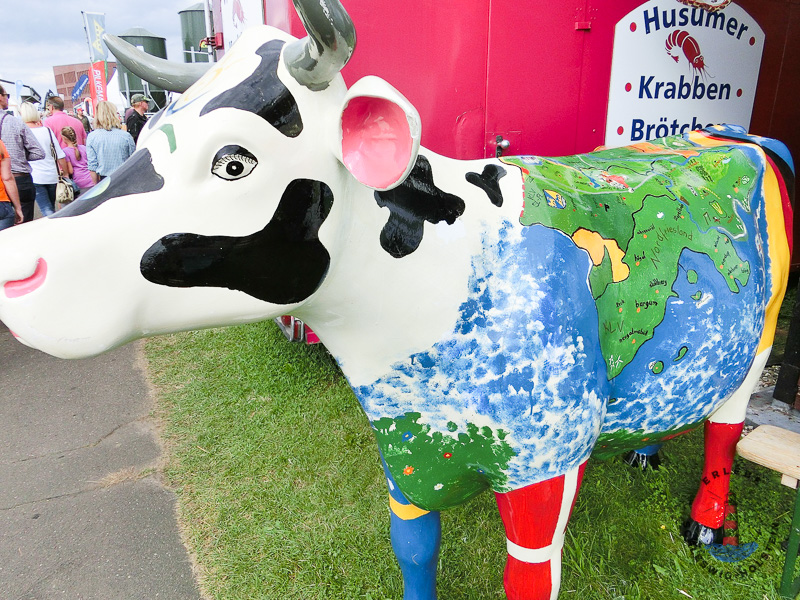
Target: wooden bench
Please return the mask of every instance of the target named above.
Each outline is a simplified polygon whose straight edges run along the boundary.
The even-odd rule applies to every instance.
[[[782,474],[781,483],[796,490],[800,479],[800,434],[779,427],[762,424],[738,442],[736,451],[744,458]],[[800,544],[800,491],[796,497],[786,556],[779,592],[783,597],[795,598],[800,590],[800,577],[793,579],[794,570]]]

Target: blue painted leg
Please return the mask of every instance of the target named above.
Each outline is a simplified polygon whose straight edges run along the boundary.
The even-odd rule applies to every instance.
[[[624,456],[625,462],[632,466],[637,466],[644,471],[649,468],[656,470],[660,465],[660,460],[658,452],[663,444],[654,444],[630,452]]]
[[[389,489],[391,516],[391,543],[403,575],[404,591],[403,600],[436,600],[436,574],[441,534],[440,513],[436,511],[425,511],[412,504],[402,495],[384,461],[383,465]]]

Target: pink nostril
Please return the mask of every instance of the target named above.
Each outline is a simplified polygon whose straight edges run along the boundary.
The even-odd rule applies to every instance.
[[[34,291],[44,283],[47,273],[47,262],[41,257],[37,262],[34,273],[29,277],[25,279],[16,281],[9,281],[5,283],[4,288],[5,293],[8,298],[15,298],[23,296]]]

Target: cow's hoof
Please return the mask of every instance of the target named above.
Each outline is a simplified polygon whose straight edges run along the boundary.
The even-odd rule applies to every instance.
[[[623,459],[628,465],[637,467],[644,471],[649,469],[656,470],[658,469],[661,463],[660,457],[657,453],[648,455],[640,453],[634,450],[626,454]]]
[[[710,544],[721,544],[723,539],[724,532],[722,527],[715,529],[706,526],[690,518],[684,525],[682,534],[685,540],[690,546],[698,546]]]

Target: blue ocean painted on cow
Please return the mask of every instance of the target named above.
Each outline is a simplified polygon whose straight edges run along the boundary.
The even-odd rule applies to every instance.
[[[497,236],[486,236],[483,249],[490,255],[474,260],[468,299],[461,305],[461,315],[453,330],[430,349],[394,364],[391,371],[370,385],[354,388],[377,433],[382,453],[393,472],[410,475],[398,479],[399,486],[417,505],[439,509],[490,487],[496,491],[505,491],[554,477],[586,460],[599,431],[609,387],[598,341],[598,316],[587,281],[590,264],[587,254],[561,233],[542,226],[520,228],[507,222]],[[460,472],[448,474],[445,465],[456,465],[454,451],[446,451],[450,442],[468,438],[478,449],[471,457],[458,461]],[[429,447],[420,452],[420,443],[411,451],[413,442],[424,435],[431,437]],[[482,446],[473,442],[480,434],[491,441]],[[440,456],[444,457],[434,469],[425,463]],[[426,398],[425,411],[419,414],[419,398]]]

